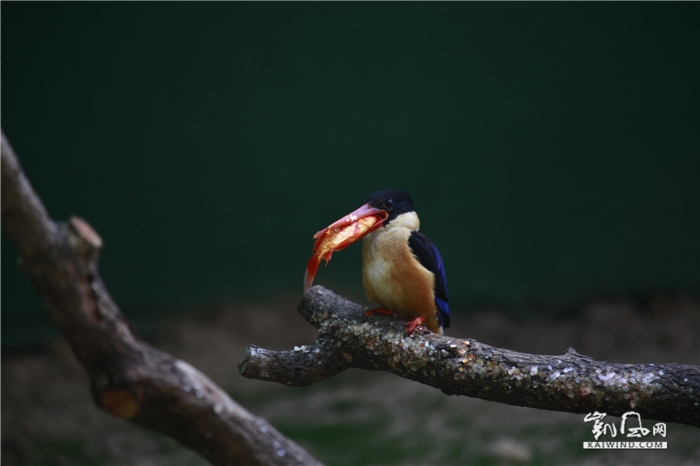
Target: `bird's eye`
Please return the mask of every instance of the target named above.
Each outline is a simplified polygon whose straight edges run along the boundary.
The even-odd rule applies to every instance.
[[[386,199],[388,200],[384,201],[384,205],[385,209],[390,209],[392,208],[394,203],[393,199]]]

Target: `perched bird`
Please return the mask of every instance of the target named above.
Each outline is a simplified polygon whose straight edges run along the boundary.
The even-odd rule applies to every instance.
[[[421,323],[433,332],[440,333],[451,324],[444,264],[437,248],[419,229],[419,220],[409,195],[401,190],[391,189],[376,192],[366,198],[364,205],[315,235],[317,239],[314,250],[315,254],[308,263],[305,287],[309,288],[321,259],[329,260],[332,253],[350,245],[363,237],[363,284],[368,298],[381,306],[366,312],[367,317],[375,313],[392,314],[409,322],[407,332],[412,333]]]

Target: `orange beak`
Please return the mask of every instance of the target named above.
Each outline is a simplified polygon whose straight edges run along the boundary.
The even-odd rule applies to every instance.
[[[312,256],[307,264],[304,282],[304,289],[305,293],[311,287],[318,268],[322,259],[326,259],[326,265],[334,252],[344,249],[380,227],[388,217],[388,213],[384,210],[375,208],[366,204],[330,225],[326,228],[317,232],[314,236],[315,241]]]

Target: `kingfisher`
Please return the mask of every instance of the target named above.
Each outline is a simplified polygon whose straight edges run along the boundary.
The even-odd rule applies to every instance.
[[[444,263],[438,250],[432,241],[419,230],[420,223],[411,198],[406,192],[396,189],[388,189],[375,192],[366,198],[363,205],[315,235],[314,254],[308,264],[305,282],[305,289],[310,287],[321,259],[329,260],[332,253],[363,239],[362,268],[363,285],[368,299],[380,306],[365,312],[365,318],[377,313],[393,315],[407,321],[407,333],[412,333],[418,326],[423,325],[433,332],[441,334],[450,324],[449,300]]]

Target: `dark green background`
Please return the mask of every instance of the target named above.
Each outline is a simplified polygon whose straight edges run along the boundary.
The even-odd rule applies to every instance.
[[[412,193],[424,230],[441,248],[455,312],[484,301],[535,311],[603,293],[638,294],[684,290],[697,292],[700,287],[700,32],[698,3],[146,3],[2,3],[2,126],[52,217],[64,220],[74,213],[88,220],[105,239],[100,269],[114,298],[135,319],[140,313],[301,292],[304,267],[311,251],[313,233],[358,206],[367,194],[379,188],[400,187]],[[48,320],[35,292],[16,266],[16,255],[3,233],[2,266],[3,341],[23,324],[37,325]],[[320,269],[317,282],[354,297],[361,296],[359,245],[335,255],[329,267]]]

